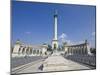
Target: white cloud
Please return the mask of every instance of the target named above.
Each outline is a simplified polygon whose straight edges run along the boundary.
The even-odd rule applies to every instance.
[[[71,45],[75,45],[84,43],[86,41],[82,40],[84,41],[76,41],[76,42],[69,39],[68,40],[68,36],[64,33],[63,33],[59,36],[59,40],[62,42],[60,43],[67,42],[67,44]],[[93,32],[93,34],[94,34],[94,33]]]
[[[69,45],[74,44],[71,40],[66,40],[66,41]]]
[[[70,40],[66,40],[66,42],[70,45],[75,45],[84,43],[86,41],[77,41],[75,42]]]
[[[61,40],[61,42],[66,42],[67,35],[64,33],[63,33],[59,36],[59,40]]]
[[[64,33],[62,33],[59,37],[59,39],[64,39],[68,36]]]
[[[77,44],[81,44],[85,42],[86,41],[81,41],[77,42]]]
[[[31,34],[31,32],[27,31],[28,32],[24,32],[27,34]]]
[[[59,40],[62,42],[60,43],[67,42],[67,44],[71,45],[74,44],[76,44],[67,38],[69,37],[64,33],[63,33],[59,36]]]

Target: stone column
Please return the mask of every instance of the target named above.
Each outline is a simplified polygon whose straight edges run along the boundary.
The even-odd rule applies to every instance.
[[[31,50],[29,46],[28,50],[28,54],[30,57],[31,53]]]
[[[83,47],[82,45],[81,53],[83,56]]]
[[[71,55],[73,55],[73,48],[72,46]]]
[[[80,54],[79,50],[79,46],[78,49],[78,56]]]
[[[15,44],[13,51],[14,54],[18,54],[19,48],[20,48],[20,44]]]
[[[68,49],[68,56],[69,54],[70,46]]]
[[[57,11],[55,11],[54,18],[54,37],[52,43],[52,49],[58,50],[56,49],[58,49],[58,45],[57,32],[57,17],[58,19]]]
[[[73,56],[75,53],[75,47],[73,47]]]
[[[89,44],[86,44],[87,48],[88,55],[92,55],[91,51],[90,53],[90,48]]]
[[[23,47],[21,47],[21,49],[19,53],[22,54]]]
[[[76,56],[76,46],[74,49],[74,53]]]
[[[71,50],[72,48],[70,47],[69,53],[71,56]]]
[[[86,44],[84,47],[84,55],[88,55],[87,54]]]
[[[21,47],[20,54],[23,55],[22,52],[22,51],[24,47]]]
[[[69,47],[65,46],[64,47],[65,52],[68,52],[68,48]]]
[[[25,51],[24,55],[27,55],[27,47],[25,47],[25,50],[24,53]]]
[[[53,25],[55,26],[54,29],[55,27],[54,32],[54,39],[57,40],[57,11],[55,11],[54,20],[55,24]]]
[[[80,46],[80,55],[82,55],[82,46]]]

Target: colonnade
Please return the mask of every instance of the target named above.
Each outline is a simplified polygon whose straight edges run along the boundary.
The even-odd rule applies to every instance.
[[[85,43],[77,45],[65,46],[65,53],[69,55],[87,55],[91,53],[90,50],[89,45]]]
[[[43,54],[41,49],[37,48],[39,49],[36,49],[31,47],[27,47],[21,46],[18,51],[19,56],[20,54],[25,55],[39,55]]]
[[[14,46],[13,50],[12,51],[12,56],[15,56],[13,57],[18,56],[28,56],[26,55],[31,56],[37,55],[35,56],[39,55],[37,56],[41,55],[39,56],[43,55],[43,56],[47,54],[46,51],[47,53],[47,45],[43,44],[45,45],[29,45],[21,44],[18,40]]]

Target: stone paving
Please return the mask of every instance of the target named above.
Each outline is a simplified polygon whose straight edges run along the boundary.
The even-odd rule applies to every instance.
[[[63,71],[67,70],[65,71],[72,70],[78,70],[91,69],[89,67],[82,65],[76,62],[74,62],[70,60],[68,60],[61,56],[49,56],[48,58],[44,60],[40,60],[33,62],[29,63],[29,65],[25,65],[25,66],[16,70],[12,70],[14,71],[11,73],[15,74],[16,72],[16,74],[21,73],[29,73],[42,72],[58,71]]]
[[[47,57],[49,58],[44,61],[44,66],[43,70],[46,71],[57,71],[70,70],[76,70],[85,69],[89,69],[89,67],[84,66],[70,60],[68,60],[61,56],[49,56],[51,57]]]

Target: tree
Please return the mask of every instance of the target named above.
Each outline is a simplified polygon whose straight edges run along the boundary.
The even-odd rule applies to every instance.
[[[95,56],[96,54],[96,49],[95,48],[91,48],[90,50],[92,54],[93,53]]]
[[[48,45],[47,51],[52,51],[52,49],[51,45]]]

